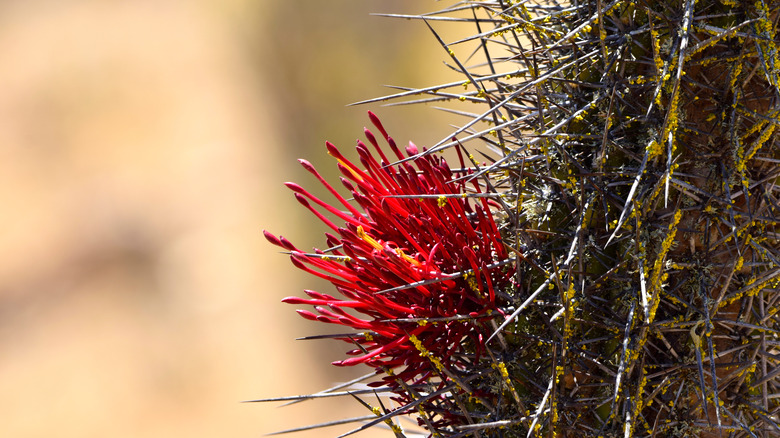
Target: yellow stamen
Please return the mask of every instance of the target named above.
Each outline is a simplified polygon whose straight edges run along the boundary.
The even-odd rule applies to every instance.
[[[333,158],[336,158],[339,164],[340,164],[350,172],[356,181],[362,181],[364,180],[361,175],[352,168],[349,164],[345,162],[341,159],[336,157]],[[333,156],[333,155],[329,153],[329,155]]]
[[[384,248],[379,242],[375,240],[367,234],[364,230],[362,226],[358,226],[357,230],[357,234],[359,238],[367,242],[373,247],[378,250],[383,250]]]
[[[399,248],[398,247],[395,251],[397,255],[398,255],[411,264],[415,266],[419,266],[422,264],[413,258],[407,255]]]

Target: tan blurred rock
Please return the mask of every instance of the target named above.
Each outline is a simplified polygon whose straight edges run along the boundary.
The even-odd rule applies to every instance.
[[[0,37],[0,179],[0,307],[3,317],[0,327],[0,384],[3,436],[35,437],[144,436],[256,436],[276,426],[262,417],[270,411],[238,404],[239,400],[286,390],[283,383],[268,377],[280,371],[281,362],[269,360],[264,350],[279,346],[262,337],[276,318],[263,318],[264,306],[279,299],[261,294],[271,286],[267,273],[284,269],[285,259],[273,258],[258,234],[262,222],[280,222],[263,215],[264,203],[275,202],[277,193],[263,193],[277,159],[272,114],[245,89],[258,87],[225,24],[198,5],[147,2],[32,2],[7,8]]]

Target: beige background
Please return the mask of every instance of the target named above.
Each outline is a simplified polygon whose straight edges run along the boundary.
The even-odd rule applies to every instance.
[[[328,288],[299,273],[261,237],[263,227],[288,236],[304,248],[322,244],[321,227],[297,205],[282,183],[292,179],[312,188],[317,185],[294,161],[305,156],[330,175],[335,168],[321,147],[327,138],[348,151],[366,122],[365,109],[376,110],[399,140],[430,144],[448,132],[444,116],[429,108],[344,107],[347,103],[388,93],[381,84],[428,85],[445,80],[442,52],[422,23],[368,16],[369,12],[421,12],[442,6],[431,1],[303,0],[83,0],[21,0],[0,2],[0,437],[256,437],[284,428],[366,413],[351,400],[306,403],[290,407],[238,403],[243,400],[318,391],[367,369],[338,370],[328,364],[341,356],[347,344],[293,341],[297,337],[320,332],[321,327],[297,317],[280,299],[306,288]],[[350,427],[338,427],[297,437],[334,436]]]

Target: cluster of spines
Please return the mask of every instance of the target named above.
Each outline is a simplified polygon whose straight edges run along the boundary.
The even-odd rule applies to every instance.
[[[578,7],[548,2],[467,2],[441,14],[463,17],[464,8],[481,31],[444,47],[468,81],[404,92],[371,101],[424,96],[406,101],[465,101],[486,105],[471,116],[457,132],[464,140],[481,139],[499,153],[493,164],[481,170],[497,174],[496,191],[518,194],[506,199],[516,217],[508,219],[504,233],[509,246],[529,248],[530,263],[523,267],[526,287],[517,290],[515,310],[542,282],[554,290],[540,294],[502,330],[510,345],[490,344],[495,353],[524,345],[517,338],[545,339],[555,360],[536,367],[556,379],[576,373],[578,359],[595,363],[580,382],[583,393],[595,386],[611,387],[606,396],[564,419],[553,407],[570,405],[577,397],[552,401],[545,390],[537,393],[549,404],[543,426],[565,436],[578,425],[586,426],[576,436],[614,434],[662,436],[672,430],[720,431],[736,436],[777,432],[777,405],[771,395],[761,411],[739,396],[738,386],[757,366],[730,359],[742,356],[779,365],[768,356],[756,358],[756,344],[777,352],[775,317],[778,276],[776,173],[767,164],[777,163],[778,147],[774,134],[778,123],[778,4],[764,1],[736,4],[687,0],[683,2],[578,2]],[[562,312],[558,340],[528,326]],[[465,68],[458,55],[488,54],[482,61]],[[559,269],[574,247],[577,268]],[[610,414],[588,419],[583,413],[600,411],[606,399]],[[513,361],[532,367],[534,360],[516,351]],[[606,347],[601,357],[589,356],[588,344]],[[764,378],[763,384],[771,394],[778,380]],[[608,349],[616,331],[620,347]],[[527,377],[518,372],[513,381],[522,383]],[[460,84],[467,88],[462,94],[452,90]],[[589,321],[599,310],[603,321]],[[560,310],[543,310],[557,301]],[[432,149],[449,147],[444,139]],[[611,367],[612,378],[599,373]],[[529,413],[514,409],[517,418]],[[713,97],[715,87],[725,94]]]
[[[473,169],[472,178],[490,176],[486,194],[502,201],[504,222],[499,225],[505,246],[526,259],[517,268],[514,289],[501,291],[507,300],[496,311],[493,333],[470,371],[459,369],[451,398],[428,397],[442,388],[434,381],[413,388],[420,396],[380,419],[416,411],[431,435],[602,437],[606,436],[771,436],[780,432],[777,367],[780,350],[778,240],[778,145],[775,134],[780,110],[777,2],[684,1],[680,2],[582,1],[577,3],[496,1],[464,2],[424,18],[466,80],[403,92],[366,102],[404,99],[408,102],[469,102],[482,105],[473,113],[449,109],[468,118],[453,134],[462,142],[480,140],[495,154],[488,164]],[[476,33],[449,45],[436,34],[433,25],[450,19],[474,23]],[[420,344],[418,354],[446,377],[441,360]],[[449,411],[466,422],[460,425],[429,420]],[[448,136],[420,156],[458,145]],[[437,196],[439,207],[455,195]]]

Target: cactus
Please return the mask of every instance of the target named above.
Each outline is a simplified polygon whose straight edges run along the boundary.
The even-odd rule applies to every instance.
[[[363,102],[439,102],[465,120],[450,136],[422,151],[411,145],[403,155],[374,115],[370,118],[395,155],[388,159],[372,132],[365,132],[379,159],[362,142],[358,145],[361,167],[352,163],[331,147],[355,201],[347,201],[304,162],[334,195],[344,212],[292,185],[298,199],[334,229],[326,250],[306,253],[268,232],[266,238],[289,251],[296,266],[331,281],[343,298],[316,292],[285,300],[296,305],[314,305],[318,313],[299,311],[306,318],[353,327],[355,333],[334,336],[356,347],[340,365],[367,364],[378,372],[372,383],[390,394],[396,405],[371,407],[376,416],[354,431],[386,422],[397,436],[404,436],[396,417],[412,415],[430,436],[566,437],[780,437],[780,279],[778,229],[780,214],[780,143],[775,132],[780,124],[780,2],[764,0],[525,1],[463,1],[427,16],[395,16],[423,21],[451,58],[450,67],[464,76],[462,81],[409,90]],[[438,21],[455,22],[470,33],[459,41],[445,42],[435,30]],[[446,149],[456,149],[460,167],[453,169],[440,156]]]

